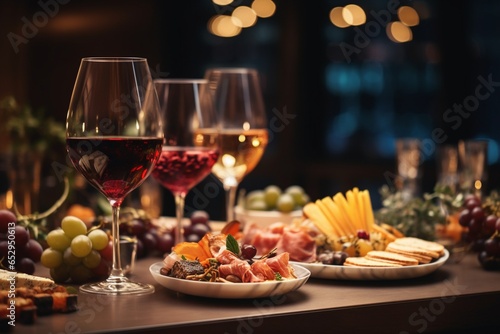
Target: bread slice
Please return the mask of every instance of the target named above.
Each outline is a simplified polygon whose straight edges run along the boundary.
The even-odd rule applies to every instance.
[[[368,259],[372,260],[399,264],[403,266],[407,266],[418,265],[419,261],[415,258],[392,252],[384,251],[369,251],[365,257]]]

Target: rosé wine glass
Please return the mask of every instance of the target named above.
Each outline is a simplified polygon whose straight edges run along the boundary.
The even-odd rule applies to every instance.
[[[174,245],[183,241],[183,229],[182,220],[184,216],[184,204],[187,193],[197,184],[210,174],[213,166],[219,155],[219,144],[216,115],[215,114],[207,80],[199,79],[155,79],[154,83],[158,94],[161,110],[164,136],[164,141],[160,159],[151,174],[159,183],[173,194],[175,199],[177,225],[175,229]]]
[[[126,277],[122,268],[120,254],[119,217],[120,206],[125,197],[148,177],[160,156],[163,136],[158,100],[146,58],[106,57],[91,57],[82,59],[69,105],[66,126],[67,148],[70,159],[75,167],[86,179],[93,186],[107,198],[112,208],[112,229],[113,261],[110,275],[105,281],[89,283],[80,286],[80,291],[108,295],[133,295],[154,293],[154,289],[152,285],[135,282]]]
[[[234,220],[234,207],[237,188],[242,179],[256,167],[265,151],[268,141],[267,121],[259,77],[257,70],[249,68],[215,68],[206,70],[205,77],[209,81],[211,91],[214,97],[215,108],[219,123],[220,151],[219,157],[212,170],[213,174],[222,182],[226,195],[226,218],[228,222]]]

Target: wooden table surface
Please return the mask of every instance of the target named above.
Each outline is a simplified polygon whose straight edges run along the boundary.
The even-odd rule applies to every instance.
[[[481,269],[474,255],[469,255],[459,264],[447,263],[435,272],[425,277],[396,281],[337,281],[311,278],[302,288],[284,296],[251,300],[231,300],[203,298],[180,294],[165,288],[155,282],[148,269],[152,263],[162,260],[158,258],[146,258],[137,262],[132,278],[155,285],[156,291],[153,295],[141,296],[97,297],[97,295],[79,294],[79,311],[68,314],[57,314],[38,318],[35,325],[29,326],[18,324],[12,333],[105,333],[109,332],[132,333],[305,333],[357,333],[363,331],[373,333],[423,333],[442,332],[451,333],[476,331],[483,333],[500,327],[500,272],[489,272]],[[48,275],[47,271],[40,267],[36,269],[39,275]]]

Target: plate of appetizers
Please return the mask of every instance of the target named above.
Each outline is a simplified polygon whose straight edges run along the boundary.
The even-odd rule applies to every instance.
[[[394,280],[415,278],[427,275],[435,271],[445,263],[449,257],[449,252],[445,249],[442,256],[437,259],[425,264],[410,265],[404,266],[372,266],[374,267],[364,266],[330,265],[319,263],[305,263],[291,262],[294,264],[298,264],[311,272],[311,277],[316,278],[339,280]]]
[[[283,295],[296,290],[303,286],[311,275],[310,271],[299,265],[291,265],[295,276],[294,278],[283,278],[279,280],[269,280],[261,282],[237,283],[225,282],[213,282],[193,280],[172,277],[164,275],[161,270],[165,264],[162,262],[157,262],[150,266],[150,271],[156,282],[168,289],[182,293],[195,296],[215,298],[234,299],[264,298],[272,296]]]

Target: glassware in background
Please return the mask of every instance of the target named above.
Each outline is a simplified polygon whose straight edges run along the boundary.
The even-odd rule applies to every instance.
[[[256,167],[265,151],[268,141],[267,121],[261,87],[258,73],[255,69],[243,68],[215,68],[206,70],[205,77],[209,81],[211,90],[213,92],[215,107],[219,122],[221,147],[219,157],[212,170],[214,174],[222,182],[226,195],[226,218],[228,222],[234,220],[234,207],[237,188],[242,179]]]
[[[213,166],[219,156],[219,142],[216,117],[213,107],[213,101],[209,89],[207,80],[199,79],[156,79],[155,84],[159,99],[163,123],[164,141],[161,156],[152,174],[156,180],[173,194],[175,199],[177,224],[175,231],[175,245],[183,241],[183,231],[182,220],[184,216],[184,204],[187,193],[197,184],[210,174]]]
[[[483,192],[487,181],[487,173],[486,169],[488,142],[485,140],[463,140],[459,142],[458,147],[460,166],[460,188],[481,198]]]
[[[79,287],[83,292],[113,295],[147,294],[154,292],[154,286],[132,281],[126,277],[121,263],[119,225],[119,211],[124,198],[148,177],[160,155],[163,135],[157,97],[146,58],[103,57],[82,59],[74,87],[68,111],[66,126],[66,138],[68,154],[74,166],[86,179],[91,184],[107,198],[112,208],[112,224],[113,258],[111,274],[106,281],[85,284]]]
[[[444,186],[448,186],[454,192],[458,191],[459,175],[459,168],[458,147],[455,145],[450,145],[441,145],[437,147],[436,155],[437,165],[437,184]]]
[[[408,199],[413,197],[419,193],[420,189],[421,169],[420,171],[421,159],[420,140],[412,138],[402,138],[396,140],[397,175],[396,182],[396,186],[397,190],[402,192],[403,196]]]

